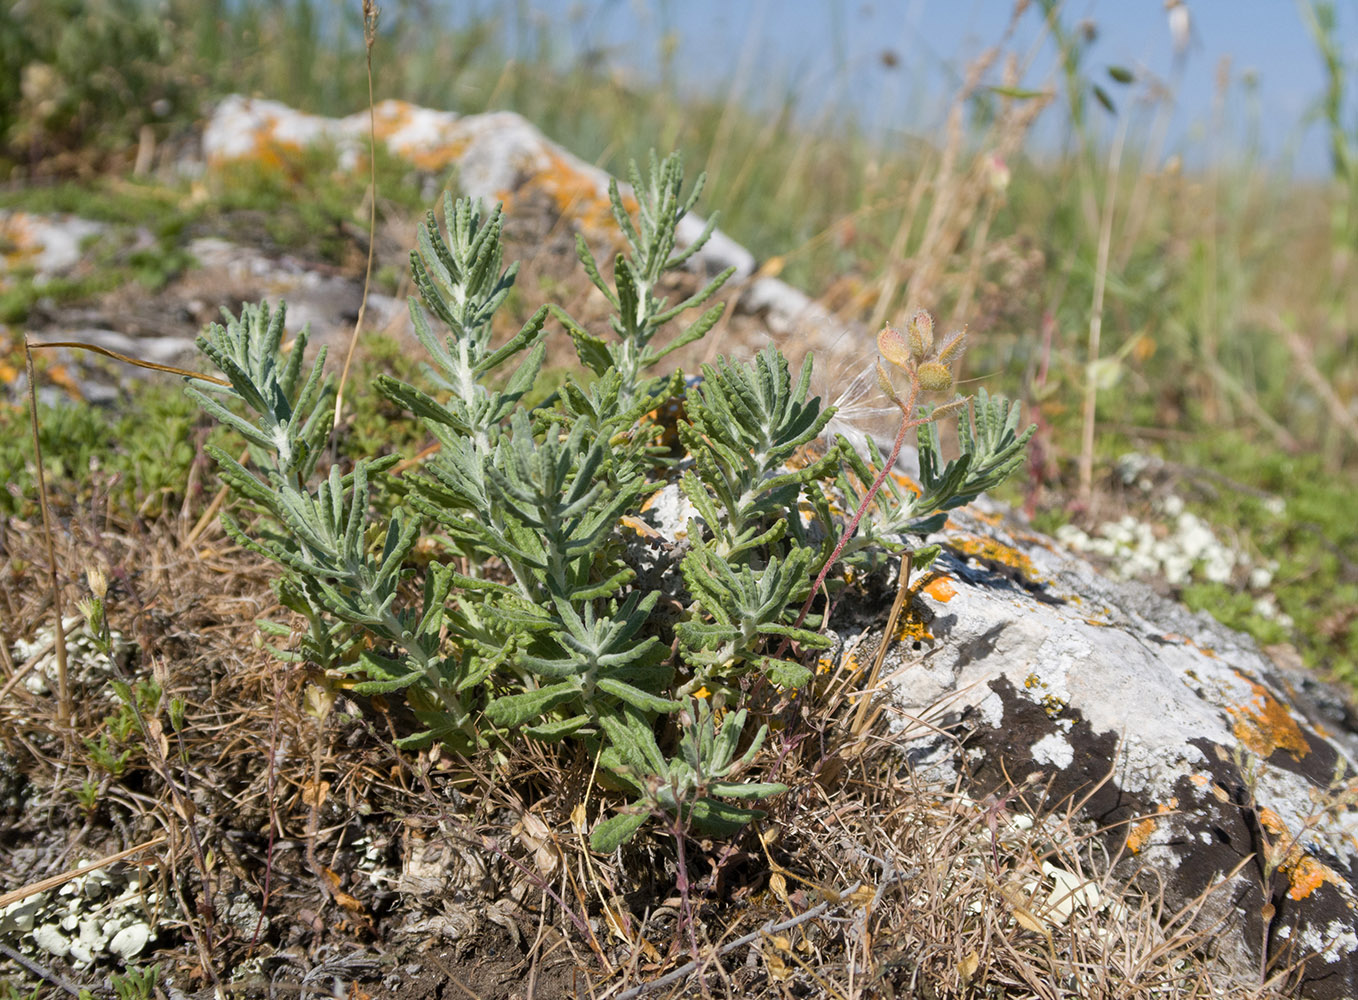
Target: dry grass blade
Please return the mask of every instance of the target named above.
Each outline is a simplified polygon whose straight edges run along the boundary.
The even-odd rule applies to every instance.
[[[1098,236],[1097,257],[1091,303],[1081,424],[1082,431],[1079,464],[1078,502],[1083,509],[1089,510],[1092,504],[1096,405],[1099,382],[1098,363],[1100,359],[1102,324],[1118,182],[1129,118],[1123,117],[1120,122],[1109,152],[1105,198]]]
[[[843,898],[850,897],[862,887],[862,882],[853,885],[837,899],[825,901],[789,919],[776,923],[769,923],[755,931],[722,945],[714,955],[691,961],[670,973],[617,994],[611,1000],[629,1000],[683,981],[714,959],[746,945],[804,924],[821,916],[840,903]]]
[[[79,342],[51,341],[52,342],[32,343],[27,346],[34,349],[57,348],[77,349],[99,354],[140,368],[177,375],[222,386],[230,386],[229,382],[222,378],[172,366],[146,361],[96,345]]]
[[[856,741],[868,726],[868,713],[875,696],[875,687],[902,610],[910,596],[909,583],[914,553],[908,551],[900,564],[898,589],[870,671],[863,685],[861,698],[850,731],[850,741]]]
[[[166,842],[167,836],[162,834],[134,846],[98,859],[89,863],[10,892],[0,895],[0,909],[40,893],[48,891],[89,873],[142,853]]]
[[[64,617],[64,609],[54,544],[51,512],[42,457],[36,395],[36,379],[30,343],[25,333],[25,353],[32,439],[34,451],[35,473],[38,486],[54,616],[54,631],[59,690],[58,695],[57,722],[64,729],[69,723],[71,710]]]
[[[1293,328],[1287,325],[1277,316],[1268,316],[1267,321],[1271,329],[1280,336],[1291,354],[1302,376],[1324,403],[1333,422],[1343,429],[1352,442],[1358,445],[1358,419],[1340,397],[1330,382],[1315,363],[1313,347]]]

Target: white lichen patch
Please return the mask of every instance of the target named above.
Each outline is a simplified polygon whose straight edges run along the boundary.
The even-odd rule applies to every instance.
[[[0,910],[0,937],[17,939],[19,950],[30,957],[66,959],[78,968],[86,968],[105,958],[123,965],[141,955],[156,933],[148,916],[162,908],[159,892],[150,886],[150,871],[130,868],[123,874],[101,869],[71,880],[55,889],[33,895]]]
[[[1130,515],[1098,525],[1091,533],[1071,524],[1058,528],[1055,537],[1073,551],[1097,555],[1109,561],[1109,573],[1118,580],[1160,578],[1176,588],[1197,581],[1225,584],[1241,583],[1257,594],[1255,613],[1290,628],[1292,620],[1280,610],[1268,591],[1278,567],[1275,561],[1256,562],[1248,553],[1224,543],[1206,520],[1185,509],[1184,499],[1172,493],[1154,499],[1151,506],[1160,519],[1155,522],[1142,521]],[[1149,493],[1154,487],[1148,476],[1155,462],[1147,457],[1134,453],[1120,459],[1118,471],[1125,484]]]
[[[1062,734],[1053,733],[1037,741],[1031,748],[1033,759],[1039,763],[1050,764],[1063,768],[1072,765],[1074,758],[1074,749],[1066,738]]]
[[[98,688],[115,675],[114,665],[111,659],[97,648],[84,620],[76,615],[63,618],[68,672],[72,679],[91,688]],[[54,629],[46,628],[37,633],[32,640],[16,640],[11,647],[11,656],[15,663],[25,664],[37,657],[23,680],[24,687],[35,696],[49,696],[59,683]],[[110,636],[114,656],[118,655],[130,645],[119,631],[111,631]]]

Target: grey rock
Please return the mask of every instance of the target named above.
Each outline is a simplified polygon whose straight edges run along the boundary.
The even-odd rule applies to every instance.
[[[955,515],[949,529],[935,538],[945,546],[939,565],[952,585],[928,587],[911,606],[918,643],[896,643],[884,666],[899,725],[927,732],[910,757],[940,780],[961,775],[977,796],[1006,792],[1009,779],[1036,778],[1047,787],[1048,804],[1080,803],[1079,816],[1091,829],[1102,828],[1128,876],[1139,870],[1162,880],[1171,911],[1219,884],[1210,894],[1200,919],[1221,922],[1214,939],[1220,961],[1243,979],[1305,960],[1301,995],[1326,1000],[1358,996],[1358,779],[1358,732],[1343,695],[1304,673],[1272,662],[1249,638],[1160,597],[1143,584],[1113,581],[1051,539],[1004,525],[999,507]]]
[[[10,247],[0,259],[0,288],[5,283],[5,271],[13,267],[32,268],[34,280],[39,283],[70,271],[84,258],[86,242],[105,233],[108,227],[103,224],[68,214],[42,215],[17,211],[0,211],[0,239]]]

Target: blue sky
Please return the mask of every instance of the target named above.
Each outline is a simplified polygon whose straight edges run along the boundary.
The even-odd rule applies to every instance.
[[[647,78],[657,75],[663,38],[674,38],[678,87],[734,94],[752,104],[793,92],[808,115],[826,106],[850,108],[863,124],[889,139],[893,132],[919,134],[938,126],[946,99],[966,63],[1002,37],[1013,6],[1001,0],[539,0],[457,3],[455,17],[494,14],[503,21],[511,50],[528,34],[546,30],[563,59],[601,56],[609,66]],[[1174,73],[1175,49],[1163,0],[1071,0],[1061,14],[1067,28],[1087,20],[1099,29],[1085,62],[1089,75],[1117,97],[1121,89],[1107,81],[1106,66],[1122,66],[1174,84],[1176,99],[1166,154],[1180,153],[1191,166],[1216,156],[1237,157],[1253,143],[1277,166],[1315,177],[1329,171],[1327,143],[1321,126],[1304,122],[1325,86],[1321,64],[1297,4],[1289,0],[1186,0],[1193,31],[1179,78]],[[1038,89],[1056,83],[1056,49],[1042,38],[1042,12],[1035,3],[1019,23],[1011,50],[1035,53],[1024,84]],[[1351,65],[1358,50],[1358,2],[1339,0],[1340,37],[1353,39],[1347,54]],[[1224,65],[1230,82],[1221,111],[1226,127],[1213,129],[1218,74]],[[1054,142],[1062,130],[1059,116],[1050,110],[1038,141]],[[1350,132],[1358,128],[1358,109],[1348,107]]]

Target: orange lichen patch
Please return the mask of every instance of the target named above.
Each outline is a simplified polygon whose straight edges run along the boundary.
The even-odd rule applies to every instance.
[[[922,488],[910,477],[901,473],[892,472],[890,477],[900,486],[918,496],[922,494]]]
[[[1209,647],[1203,646],[1188,636],[1177,633],[1166,633],[1161,636],[1162,640],[1185,646],[1196,650],[1206,657],[1213,659],[1219,659],[1218,653]]]
[[[1035,571],[1030,558],[1017,550],[994,539],[980,536],[964,536],[948,542],[952,548],[969,557],[1014,569],[1031,580]]]
[[[1003,515],[999,513],[974,510],[970,513],[978,520],[992,526],[997,526],[1003,521]]]
[[[1156,819],[1148,817],[1135,824],[1128,833],[1126,844],[1128,850],[1134,853],[1139,853],[1156,827]]]
[[[1192,774],[1189,780],[1195,785],[1199,787],[1206,787],[1210,781],[1210,779],[1207,775],[1201,774]]]
[[[940,603],[946,603],[952,600],[956,595],[957,591],[950,577],[940,575],[935,577],[923,586],[922,592]]]
[[[825,453],[824,444],[819,440],[813,440],[798,447],[785,463],[792,469],[799,470],[823,458]]]
[[[62,388],[71,397],[78,400],[83,398],[77,381],[65,366],[60,364],[53,364],[40,374],[40,381],[48,382]]]
[[[523,187],[547,193],[563,217],[575,221],[584,235],[620,241],[620,233],[612,214],[612,207],[607,188],[595,177],[578,169],[568,158],[558,151],[549,148],[542,150],[548,165],[533,175]],[[622,198],[624,208],[631,215],[639,209],[635,197],[626,193]],[[503,198],[508,209],[514,197],[513,192],[503,192]]]
[[[1259,810],[1258,821],[1263,829],[1276,836],[1284,836],[1287,832],[1286,827],[1280,816],[1272,809],[1266,807]]]
[[[274,172],[284,171],[297,163],[304,147],[292,141],[276,139],[268,133],[266,126],[262,125],[252,130],[252,146],[248,153],[229,156],[215,156],[210,158],[208,164],[209,171],[219,171],[234,163],[253,163],[265,171]]]
[[[1157,806],[1157,815],[1152,817],[1146,817],[1134,825],[1128,833],[1126,845],[1131,852],[1138,853],[1145,845],[1158,824],[1159,818],[1169,813],[1178,806],[1178,799],[1172,799],[1167,803],[1162,803]]]
[[[932,641],[934,637],[928,630],[926,624],[911,617],[903,617],[896,630],[893,637],[895,641],[918,642],[927,640]]]
[[[433,112],[400,100],[386,100],[374,107],[374,131],[378,140],[384,142],[390,151],[406,160],[419,170],[427,172],[440,172],[459,160],[467,149],[468,139],[457,130],[456,116],[445,112]]]
[[[267,169],[279,169],[296,162],[305,145],[296,138],[280,134],[284,122],[278,114],[256,112],[257,116],[252,118],[247,130],[248,140],[248,151],[213,155],[209,157],[208,168],[217,168],[229,162],[245,160],[254,162]],[[320,130],[316,128],[317,134],[309,137],[313,140],[320,138]],[[311,116],[305,116],[307,121],[311,121]]]
[[[1058,543],[1045,536],[1026,532],[1016,532],[1013,536],[1016,540],[1025,544],[1037,546],[1055,554],[1059,554],[1063,551]],[[997,523],[1002,520],[1002,516],[996,516],[996,520],[990,523]]]
[[[36,237],[31,221],[25,212],[15,212],[0,221],[0,259],[4,262],[6,270],[14,270],[23,266],[41,253],[42,247],[41,241]]]
[[[641,537],[648,539],[664,539],[662,534],[640,519],[630,515],[624,515],[619,519],[621,524],[630,529]]]
[[[373,107],[373,130],[378,140],[389,141],[394,136],[402,134],[410,127],[415,107],[408,102],[394,99],[390,99],[382,102]]]
[[[439,173],[460,160],[465,152],[468,144],[465,140],[450,140],[449,142],[429,148],[421,148],[411,145],[392,144],[388,147],[407,160],[418,170],[430,173]]]
[[[807,527],[815,523],[816,517],[816,511],[813,505],[809,501],[802,500],[797,507],[802,524]],[[846,577],[850,570],[846,567]]]
[[[1102,621],[1092,618],[1086,617],[1082,619],[1085,624],[1095,627],[1111,627],[1111,622]]]
[[[1233,734],[1248,750],[1265,760],[1279,749],[1286,750],[1298,761],[1311,752],[1310,746],[1288,709],[1259,684],[1236,672],[1251,686],[1252,700],[1228,710],[1235,719]]]
[[[1308,897],[1325,882],[1330,882],[1339,887],[1343,887],[1346,883],[1336,872],[1313,857],[1299,851],[1295,851],[1280,868],[1289,878],[1289,898],[1298,901]]]

